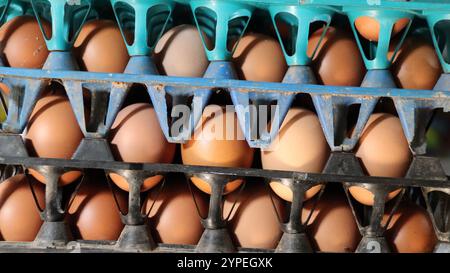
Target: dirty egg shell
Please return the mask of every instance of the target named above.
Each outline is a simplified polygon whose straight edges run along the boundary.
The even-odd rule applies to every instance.
[[[282,235],[281,227],[275,209],[280,213],[281,218],[284,218],[285,211],[285,207],[282,201],[273,195],[274,206],[271,200],[270,192],[266,185],[257,181],[248,181],[240,194],[236,191],[226,196],[223,211],[224,217],[227,217],[234,203],[237,199],[236,205],[230,216],[230,221],[228,227],[234,239],[238,246],[248,248],[254,248],[275,249]]]
[[[155,235],[155,239],[160,243],[175,244],[188,244],[192,245],[197,244],[202,234],[204,229],[201,223],[201,219],[199,215],[191,193],[186,182],[177,177],[167,179],[159,195],[156,195],[160,189],[156,188],[148,193],[144,207],[147,213],[154,202],[154,205],[149,214],[150,227]],[[208,210],[207,196],[193,187],[192,189],[194,193],[199,210],[202,217],[206,217]]]
[[[76,195],[70,208],[68,218],[75,236],[84,240],[117,240],[124,226],[121,221],[120,214],[110,189],[103,177],[84,177],[85,180],[81,186],[79,191]],[[126,211],[127,207],[127,198],[125,192],[115,189],[116,197],[121,209]]]
[[[191,139],[181,146],[181,152],[183,164],[190,165],[199,165],[203,166],[247,168],[251,167],[253,159],[253,149],[249,147],[238,124],[235,112],[225,111],[225,108],[215,105],[208,105],[203,112],[202,119],[199,123]],[[203,191],[207,193],[211,193],[211,187],[207,182],[197,177],[192,177],[192,182]],[[243,182],[240,178],[227,184],[225,190],[225,194],[235,190]]]
[[[25,143],[30,154],[44,158],[53,158],[70,159],[76,150],[82,139],[83,135],[79,127],[69,101],[65,96],[57,95],[48,95],[38,100],[29,120],[25,137]],[[73,182],[81,176],[80,171],[69,171],[60,177],[60,184],[65,185]],[[29,169],[30,173],[41,182],[45,184],[45,178],[35,170]]]
[[[74,50],[78,59],[78,62],[83,69],[90,72],[117,73],[122,73],[125,69],[130,57],[129,57],[126,45],[122,35],[120,29],[114,21],[106,20],[94,20],[86,23],[82,28],[74,44]],[[126,32],[125,36],[129,36]]]
[[[252,81],[269,82],[281,82],[287,70],[287,66],[284,55],[279,42],[272,37],[256,33],[252,33],[246,35],[241,38],[233,54],[233,61],[240,79]]]
[[[319,81],[324,85],[341,86],[359,86],[363,79],[366,71],[364,63],[357,45],[352,35],[344,31],[333,27],[329,27],[326,32],[321,41],[320,41],[324,28],[317,30],[310,36],[307,49],[308,56],[312,56],[312,66],[315,71]],[[319,40],[321,45],[318,46]]]
[[[8,65],[12,67],[23,68],[33,68],[37,69],[42,68],[49,54],[44,38],[37,21],[33,16],[19,16],[10,20],[0,28],[0,43],[3,48],[4,57]],[[51,26],[46,20],[41,20],[43,29],[48,36],[51,37],[52,31]]]
[[[20,174],[3,181],[0,185],[0,229],[1,237],[7,241],[33,241],[38,233],[43,222],[40,217],[39,211],[34,200],[31,189],[30,188],[27,179],[32,179],[31,182],[39,204],[41,208],[45,208],[45,191],[44,187],[41,183],[37,183],[32,177],[28,178],[24,175]]]
[[[171,163],[174,157],[176,145],[167,141],[160,127],[155,111],[150,104],[142,103],[137,103],[128,106],[121,110],[118,114],[111,129],[110,136],[110,146],[116,160],[135,163]],[[117,174],[111,172],[110,177],[115,184],[125,191],[129,191],[129,186],[126,179]],[[153,187],[161,181],[162,177],[160,174],[152,177],[147,178],[142,186],[141,191],[145,191]]]
[[[267,150],[261,150],[261,160],[263,169],[320,173],[324,167],[329,157],[329,147],[326,140],[318,118],[314,113],[306,109],[300,108],[291,108],[285,118],[279,132],[278,137]],[[286,186],[278,182],[273,181],[269,184],[276,194],[285,200],[291,202],[292,200],[292,191]],[[321,189],[321,185],[317,185],[309,189],[305,194],[305,199],[311,198]]]
[[[164,34],[158,42],[155,49],[154,59],[160,73],[170,76],[189,77],[202,77],[209,64],[199,33],[196,27],[191,25],[181,25],[171,29]],[[209,45],[211,43],[205,34],[204,36],[205,42]]]

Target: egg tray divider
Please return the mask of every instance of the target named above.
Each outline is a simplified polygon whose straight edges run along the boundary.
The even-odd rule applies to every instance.
[[[441,190],[448,190],[448,180],[442,169],[430,168],[436,165],[436,158],[423,157],[421,163],[429,161],[429,166],[425,166],[421,169],[414,167],[417,162],[413,161],[406,178],[369,177],[358,174],[359,164],[353,154],[347,153],[332,153],[323,173],[308,173],[253,169],[227,168],[182,165],[178,164],[144,164],[109,161],[71,160],[24,157],[0,157],[0,164],[3,168],[15,166],[24,169],[28,167],[52,170],[77,170],[98,169],[103,170],[107,173],[111,171],[120,173],[127,172],[133,172],[139,174],[146,174],[183,173],[188,177],[194,174],[207,174],[219,179],[207,181],[213,188],[213,192],[210,201],[210,217],[212,207],[219,205],[212,199],[220,199],[221,194],[214,191],[214,186],[218,186],[218,181],[230,181],[239,177],[255,177],[264,178],[268,181],[289,181],[294,194],[289,221],[281,225],[283,236],[275,252],[313,252],[307,247],[308,243],[303,227],[295,224],[293,220],[298,218],[301,209],[302,197],[307,190],[315,185],[325,183],[343,183],[346,190],[348,185],[356,184],[368,188],[376,196],[374,209],[381,218],[383,214],[384,202],[378,202],[384,200],[389,188],[402,187],[421,187],[428,191]],[[176,252],[261,252],[274,250],[249,249],[225,248],[223,242],[214,240],[200,243],[196,246],[166,245],[144,245],[134,239],[139,238],[139,231],[127,242],[121,243],[123,233],[117,242],[73,241],[68,237],[63,238],[56,235],[46,237],[39,234],[34,242],[28,243],[0,242],[0,251],[23,252],[21,251],[54,252],[62,251],[73,252],[82,251],[133,252],[169,251]],[[369,246],[384,240],[382,234],[370,233],[363,237],[357,252],[369,252],[373,251]],[[437,233],[441,245],[448,248],[448,233]],[[206,232],[227,231],[222,227],[208,226],[204,223]],[[360,227],[362,232],[367,228],[371,231],[377,231],[379,222],[373,221],[369,227]],[[135,188],[139,189],[140,185],[136,180],[128,180],[131,189]],[[61,218],[55,218],[56,222],[45,221],[44,224],[59,225]],[[140,200],[130,196],[129,200],[139,207]],[[45,231],[60,232],[52,226],[40,229]],[[122,218],[127,227],[140,227],[140,222],[130,225]],[[389,247],[385,246],[378,251],[389,252]],[[47,180],[46,193],[47,199],[48,189],[51,181]],[[61,171],[57,177],[51,180],[57,183]],[[51,204],[56,200],[46,200],[46,204]],[[217,223],[221,223],[221,219],[211,219]],[[129,209],[134,206],[130,204]]]

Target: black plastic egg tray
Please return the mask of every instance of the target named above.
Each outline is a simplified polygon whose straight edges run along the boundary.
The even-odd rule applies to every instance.
[[[384,81],[391,80],[384,71],[371,70],[371,84],[360,87],[339,87],[300,83],[263,83],[220,78],[180,78],[154,75],[108,74],[64,70],[60,60],[68,60],[69,52],[52,51],[47,62],[53,64],[54,68],[40,70],[0,67],[0,79],[12,86],[8,104],[8,119],[1,124],[0,143],[0,171],[2,181],[29,168],[39,171],[46,178],[46,206],[41,215],[44,223],[34,242],[0,242],[0,252],[236,252],[313,252],[305,232],[305,228],[299,218],[302,208],[304,192],[317,184],[340,183],[347,194],[350,204],[352,200],[347,191],[348,187],[356,184],[369,190],[376,197],[368,221],[361,221],[361,216],[353,209],[354,215],[363,238],[356,252],[389,252],[390,248],[383,237],[384,229],[380,222],[385,210],[385,198],[392,189],[414,187],[421,191],[439,241],[436,247],[435,252],[450,252],[450,227],[435,219],[448,219],[450,212],[445,215],[435,213],[437,202],[447,202],[450,197],[450,183],[438,157],[425,156],[425,132],[433,114],[437,109],[450,110],[450,74],[443,74],[435,90],[409,90],[383,86]],[[280,101],[285,97],[306,94],[312,98],[332,152],[322,173],[310,173],[254,169],[226,168],[172,164],[133,164],[114,161],[106,137],[128,91],[135,83],[164,97],[173,89],[186,90],[193,94],[220,90],[247,98],[247,102],[270,94],[270,100]],[[130,186],[128,214],[121,216],[125,227],[118,241],[112,242],[86,241],[72,241],[60,202],[63,188],[58,185],[60,175],[70,170],[85,172],[92,169],[118,173],[125,177]],[[198,244],[193,246],[155,244],[140,209],[141,199],[140,189],[145,177],[171,173],[183,173],[187,181],[191,175],[201,175],[211,187],[209,215],[201,221],[205,230]],[[279,180],[294,192],[287,221],[279,224],[283,235],[276,249],[238,249],[232,242],[220,210],[225,184],[238,178],[258,178],[265,181]],[[55,81],[64,87],[81,129],[85,137],[72,158],[68,160],[29,157],[21,135],[25,128],[34,105],[46,86]],[[382,98],[390,98],[394,103],[414,156],[405,178],[372,177],[365,175],[359,161],[352,152],[366,123],[376,104]],[[355,132],[352,136],[348,137],[346,122],[349,108],[354,105],[360,105]],[[83,94],[86,90],[91,93],[91,108],[97,109],[98,115],[90,118],[84,116]],[[436,198],[432,192],[443,192],[447,194],[442,198]],[[402,193],[394,201],[397,206],[402,198]],[[374,243],[380,246],[373,250]]]

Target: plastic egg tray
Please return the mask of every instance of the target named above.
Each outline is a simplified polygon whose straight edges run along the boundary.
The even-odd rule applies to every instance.
[[[426,156],[426,130],[435,109],[450,110],[450,65],[449,61],[450,29],[450,1],[318,0],[275,0],[271,1],[199,0],[172,1],[164,0],[110,0],[120,28],[134,33],[134,42],[127,45],[131,59],[124,74],[93,73],[78,71],[70,51],[80,28],[87,19],[99,17],[98,9],[108,3],[100,0],[42,0],[20,1],[2,0],[0,4],[1,21],[23,14],[33,14],[40,20],[45,19],[52,23],[53,37],[46,37],[47,46],[51,52],[42,70],[0,67],[0,80],[10,87],[6,120],[1,123],[0,144],[0,160],[2,180],[31,167],[41,172],[46,178],[46,209],[41,213],[44,223],[35,241],[30,243],[0,242],[0,251],[141,251],[256,252],[274,250],[237,249],[231,241],[220,212],[221,194],[226,183],[238,177],[254,177],[283,181],[294,193],[288,222],[279,224],[284,234],[275,252],[312,252],[298,217],[306,190],[320,183],[342,183],[345,189],[356,183],[372,192],[375,196],[372,217],[366,226],[357,220],[363,239],[356,252],[388,252],[389,248],[384,238],[380,220],[383,214],[385,196],[395,187],[421,187],[439,241],[435,252],[450,252],[450,229],[437,224],[435,217],[449,217],[434,215],[434,208],[429,201],[432,192],[438,191],[446,193],[445,198],[450,198],[449,182],[438,158]],[[114,161],[105,138],[132,84],[142,84],[147,90],[165,136],[171,142],[181,143],[189,137],[200,118],[200,114],[191,114],[188,125],[179,135],[171,135],[169,128],[167,95],[182,103],[196,98],[205,106],[215,90],[228,91],[235,107],[276,103],[278,113],[270,132],[263,132],[255,139],[251,133],[249,113],[236,109],[240,125],[250,146],[256,148],[266,148],[277,134],[280,126],[295,97],[305,93],[311,97],[332,153],[322,173],[313,173],[193,166],[173,164],[132,164]],[[117,242],[70,241],[59,202],[61,190],[58,186],[59,176],[67,170],[98,169],[120,173],[130,184],[129,212],[121,218],[126,226]],[[140,211],[140,186],[147,175],[183,172],[188,177],[194,174],[207,175],[212,191],[208,218],[201,220],[206,230],[197,246],[156,245],[149,234]],[[376,46],[362,41],[352,24],[353,31],[368,71],[361,87],[343,87],[318,85],[309,66],[312,57],[306,55],[309,26],[315,22],[321,22],[328,26],[335,14],[345,15],[352,23],[360,16],[371,16],[380,22],[380,37]],[[237,80],[230,60],[232,52],[227,46],[227,40],[243,36],[254,10],[266,10],[270,16],[267,21],[286,20],[297,29],[294,50],[286,48],[281,41],[289,68],[283,83],[266,83]],[[32,110],[44,88],[51,82],[59,82],[64,86],[79,125],[85,137],[71,160],[36,158],[28,156],[21,136]],[[365,175],[358,161],[352,152],[370,115],[380,99],[388,97],[393,100],[414,157],[405,178],[370,177]],[[433,90],[412,90],[396,88],[389,70],[390,60],[386,58],[393,24],[400,18],[410,18],[410,23],[403,34],[404,38],[412,21],[419,17],[426,19],[444,72]],[[216,42],[214,48],[205,48],[210,64],[204,78],[182,78],[157,75],[150,55],[161,34],[172,25],[172,12],[183,5],[191,9],[196,26]],[[346,122],[349,108],[359,104],[359,113],[353,134],[348,137]],[[96,116],[86,118],[83,103],[83,89],[91,93],[93,108],[98,109]],[[367,55],[366,46],[370,46],[371,54]],[[375,242],[379,248],[372,248]]]

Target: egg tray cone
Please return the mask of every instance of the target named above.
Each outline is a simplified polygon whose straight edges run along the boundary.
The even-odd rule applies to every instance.
[[[204,231],[196,247],[195,251],[202,253],[232,253],[237,251],[232,241],[228,231],[226,228],[214,229],[208,229],[207,227]]]
[[[285,233],[287,232],[283,233],[282,237],[275,251],[275,252],[282,253],[313,253],[314,251],[312,247],[309,239],[306,233]]]

